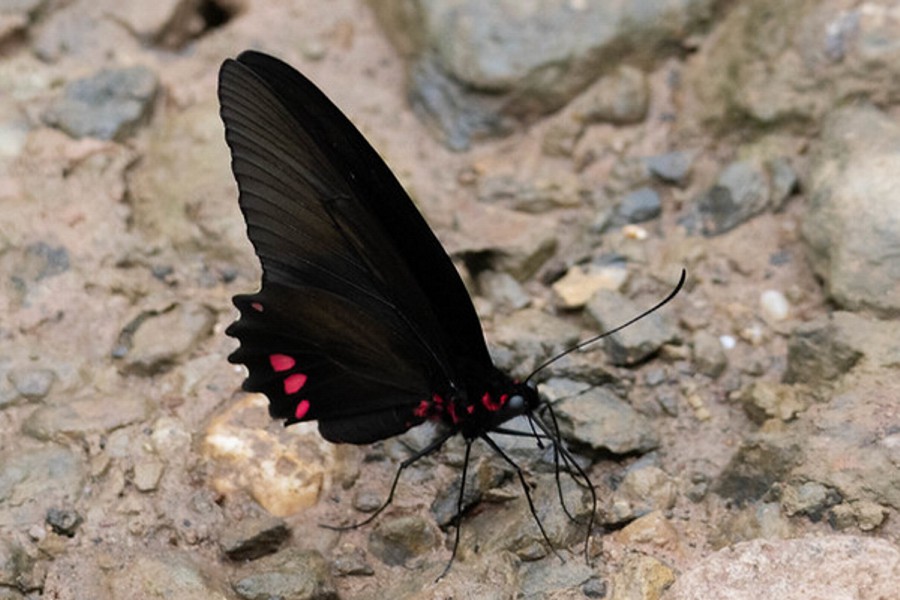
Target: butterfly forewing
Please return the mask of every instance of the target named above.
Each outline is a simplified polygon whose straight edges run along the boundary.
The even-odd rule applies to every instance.
[[[449,258],[388,168],[348,120],[309,81],[277,59],[250,52],[222,65],[219,87],[221,110],[248,233],[263,267],[262,291],[234,299],[242,317],[227,330],[242,343],[230,359],[247,365],[250,373],[244,387],[267,394],[272,415],[291,421],[318,419],[321,433],[330,440],[364,443],[397,434],[422,421],[412,410],[423,399],[457,385],[457,357],[491,367],[480,326],[465,289]]]

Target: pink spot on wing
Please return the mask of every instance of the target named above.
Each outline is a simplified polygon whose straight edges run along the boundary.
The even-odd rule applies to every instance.
[[[280,372],[290,370],[295,366],[296,362],[294,358],[290,356],[282,354],[273,354],[269,356],[269,360],[272,367],[276,372]]]
[[[473,414],[475,409],[475,406],[473,405],[467,405],[466,408],[467,413],[469,414]]]
[[[305,417],[309,410],[310,406],[310,402],[306,399],[302,399],[298,404],[295,410],[295,419],[301,420]]]
[[[250,307],[254,310],[258,312],[263,312],[264,309],[262,304],[258,302],[251,302]]]
[[[302,373],[297,373],[287,376],[284,380],[284,389],[286,394],[293,394],[298,392],[303,387],[308,377]]]

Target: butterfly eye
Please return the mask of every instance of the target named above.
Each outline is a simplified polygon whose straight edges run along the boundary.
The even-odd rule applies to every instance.
[[[525,401],[523,396],[518,394],[511,397],[508,402],[508,406],[510,410],[514,412],[518,412],[524,410],[525,406]]]

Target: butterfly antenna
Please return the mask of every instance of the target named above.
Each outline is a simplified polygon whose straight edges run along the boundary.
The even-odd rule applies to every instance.
[[[526,383],[539,372],[560,359],[569,354],[596,342],[604,338],[614,334],[649,315],[656,311],[673,299],[681,291],[686,279],[686,270],[682,268],[680,279],[676,286],[666,297],[651,308],[643,312],[635,317],[611,330],[605,332],[578,343],[544,362],[531,372],[523,381]]]

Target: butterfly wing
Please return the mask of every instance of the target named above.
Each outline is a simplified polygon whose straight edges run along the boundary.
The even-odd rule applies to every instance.
[[[450,260],[394,176],[359,132],[313,84],[283,62],[256,52],[246,52],[222,65],[219,81],[221,112],[249,235],[264,270],[261,292],[234,298],[242,316],[227,331],[242,343],[229,360],[246,364],[250,372],[244,388],[268,395],[271,415],[292,421],[318,419],[322,435],[333,441],[364,443],[399,433],[423,419],[414,415],[414,407],[433,393],[456,385],[456,356],[490,364],[479,321],[463,285]]]

